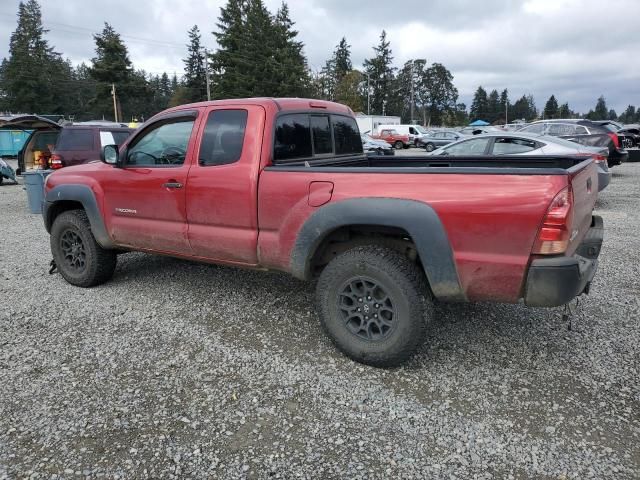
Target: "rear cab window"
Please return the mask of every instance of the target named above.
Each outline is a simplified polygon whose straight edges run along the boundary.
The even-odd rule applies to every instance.
[[[274,139],[274,161],[290,161],[330,155],[354,155],[363,153],[362,142],[355,119],[338,114],[286,113],[277,118]]]

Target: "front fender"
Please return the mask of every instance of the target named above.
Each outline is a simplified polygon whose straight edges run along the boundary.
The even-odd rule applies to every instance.
[[[54,220],[55,206],[56,202],[73,201],[81,203],[89,219],[92,232],[97,242],[104,248],[114,248],[115,245],[109,236],[96,198],[94,192],[89,186],[80,184],[62,184],[54,187],[46,193],[42,211],[45,227],[49,233]]]
[[[332,232],[341,227],[360,225],[375,225],[400,228],[408,232],[415,244],[432,291],[438,299],[448,301],[467,301],[460,283],[450,244],[444,228],[436,212],[427,204],[418,201],[387,198],[358,198],[331,203],[316,211],[304,224],[299,231],[291,256],[291,271],[297,278],[306,279],[310,278],[310,265],[314,254],[324,239]]]

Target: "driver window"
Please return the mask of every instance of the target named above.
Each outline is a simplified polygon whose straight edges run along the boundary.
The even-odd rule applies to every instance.
[[[128,150],[126,164],[130,166],[179,166],[184,164],[188,144],[191,134],[195,119],[191,117],[172,120],[170,123],[162,123],[146,133]]]

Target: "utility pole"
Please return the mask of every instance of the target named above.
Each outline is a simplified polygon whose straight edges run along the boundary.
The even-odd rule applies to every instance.
[[[116,90],[115,85],[116,84],[112,83],[112,88],[111,92],[113,100],[114,114],[116,124],[118,121],[117,101],[116,98]]]
[[[207,96],[207,100],[209,101],[211,100],[210,81],[210,76],[208,60],[208,52],[206,48],[204,49],[205,69],[206,84]]]
[[[413,123],[414,119],[414,62],[412,59],[411,66],[411,92],[410,119],[410,123]]]

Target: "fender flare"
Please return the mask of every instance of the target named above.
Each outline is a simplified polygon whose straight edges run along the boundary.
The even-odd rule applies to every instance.
[[[358,198],[331,203],[321,208],[308,218],[299,231],[291,255],[290,265],[293,275],[301,279],[308,279],[311,275],[310,263],[318,247],[329,234],[339,228],[355,225],[375,225],[405,229],[414,241],[432,291],[437,298],[444,301],[461,302],[467,301],[459,279],[451,247],[443,225],[434,209],[427,204],[419,201],[388,198]]]
[[[49,233],[53,223],[52,212],[52,208],[57,202],[66,201],[75,201],[81,203],[86,213],[89,220],[92,232],[98,244],[106,249],[115,248],[115,245],[109,236],[94,193],[89,186],[80,184],[65,184],[56,186],[46,193],[42,213],[46,229]]]

